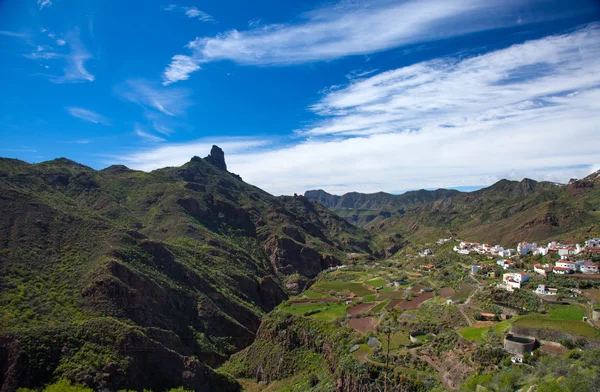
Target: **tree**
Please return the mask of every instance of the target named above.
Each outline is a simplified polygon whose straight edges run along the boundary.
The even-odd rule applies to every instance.
[[[390,355],[391,343],[391,339],[392,335],[398,331],[398,314],[396,310],[393,310],[388,313],[380,324],[378,328],[379,332],[383,334],[385,337],[387,345],[386,346],[385,362],[384,381],[384,392],[387,392],[388,388],[388,376]]]

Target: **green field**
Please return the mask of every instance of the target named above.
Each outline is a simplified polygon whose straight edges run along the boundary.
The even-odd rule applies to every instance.
[[[314,319],[325,321],[329,321],[344,316],[346,312],[347,306],[344,302],[338,303],[302,303],[290,305],[285,305],[281,308],[286,312],[303,317],[307,312],[320,311],[308,316]]]
[[[576,305],[552,305],[546,314],[531,314],[524,316],[513,322],[516,327],[527,328],[547,329],[568,332],[587,337],[600,337],[600,332],[581,320],[585,315],[585,311],[583,307]]]
[[[411,343],[407,332],[398,332],[391,336],[390,343],[390,350],[395,350],[403,346],[405,346]],[[387,337],[382,335],[383,336],[379,336],[379,339],[382,344],[383,349],[387,351]]]
[[[366,296],[374,293],[361,283],[357,282],[333,282],[321,282],[314,285],[310,290],[316,291],[323,292],[327,293],[331,291],[342,292],[351,292],[359,296]]]
[[[552,305],[549,310],[548,313],[549,318],[553,320],[571,320],[582,321],[582,319],[585,315],[585,310],[583,307],[576,305]]]
[[[377,294],[371,294],[367,296],[365,296],[362,300],[362,302],[367,303],[373,302],[377,297]]]
[[[459,329],[457,332],[466,339],[468,340],[475,341],[482,341],[484,340],[483,335],[489,328],[490,327],[466,327]]]
[[[312,299],[317,299],[322,298],[327,296],[326,294],[313,291],[306,291],[302,294],[306,297]]]
[[[365,285],[369,286],[373,286],[377,287],[382,286],[386,283],[386,280],[382,278],[376,278],[364,282]]]
[[[390,301],[388,300],[387,300],[380,302],[378,305],[371,309],[370,313],[377,313],[381,311]]]

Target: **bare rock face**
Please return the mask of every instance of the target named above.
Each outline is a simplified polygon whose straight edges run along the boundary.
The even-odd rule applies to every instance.
[[[207,162],[208,161],[215,166],[222,170],[227,170],[227,167],[225,162],[224,153],[222,149],[215,145],[213,145],[210,153],[206,158]]]
[[[303,276],[311,278],[314,277],[322,270],[320,253],[314,249],[300,244],[286,237],[281,238],[273,236],[269,238],[265,244],[265,249],[270,255],[270,262],[278,273],[286,275],[290,275],[297,273]]]

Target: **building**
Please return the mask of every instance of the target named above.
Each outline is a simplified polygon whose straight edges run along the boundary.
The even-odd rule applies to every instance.
[[[578,270],[577,264],[574,262],[573,262],[566,260],[561,260],[556,262],[556,267],[565,268],[567,268],[574,272]]]
[[[553,273],[563,275],[569,274],[573,274],[575,272],[569,268],[555,266],[553,270]]]
[[[509,257],[516,254],[516,250],[514,249],[503,249],[502,251],[498,252],[498,255],[501,257]]]
[[[585,248],[600,248],[600,238],[593,238],[585,241]]]
[[[430,249],[428,248],[422,251],[422,255],[427,256],[429,256],[433,255],[433,251]]]
[[[477,265],[473,265],[471,268],[471,274],[473,275],[477,273],[480,269],[481,268]]]
[[[531,244],[526,242],[522,242],[518,244],[517,249],[517,253],[521,255],[525,255],[533,251],[538,248],[537,243],[533,243]]]
[[[546,247],[539,247],[533,251],[534,255],[538,255],[545,256],[548,254],[548,248]]]
[[[512,272],[503,274],[503,283],[506,287],[505,286],[506,290],[510,291],[514,291],[514,289],[521,289],[523,283],[528,281],[530,277],[527,273],[523,272]]]
[[[594,264],[590,261],[586,261],[579,265],[578,264],[579,270],[580,272],[586,274],[598,274],[599,272],[599,266],[596,264]]]
[[[534,272],[539,274],[543,276],[547,276],[547,274],[551,273],[554,267],[554,265],[552,264],[546,264],[542,265],[538,264],[535,264],[534,267]]]
[[[555,288],[548,288],[546,285],[542,284],[540,286],[539,284],[537,288],[534,292],[535,294],[540,295],[557,295],[558,290]]]
[[[496,264],[500,266],[505,270],[515,267],[516,263],[512,261],[504,259],[501,259],[496,261]]]
[[[564,256],[570,256],[575,254],[575,248],[572,246],[566,246],[564,247],[558,248],[558,253],[561,257]]]

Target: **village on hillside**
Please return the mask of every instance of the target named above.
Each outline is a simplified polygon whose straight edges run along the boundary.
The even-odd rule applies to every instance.
[[[522,242],[514,249],[445,237],[432,243],[405,247],[388,259],[356,262],[361,255],[352,254],[345,265],[333,266],[322,272],[308,289],[278,306],[281,312],[320,321],[338,321],[353,331],[349,351],[355,358],[376,366],[383,366],[390,355],[429,388],[440,384],[446,389],[456,389],[466,381],[470,374],[498,369],[499,364],[505,367],[531,365],[542,356],[560,357],[578,349],[600,349],[600,238],[590,238],[582,244],[564,244],[554,241],[544,245]],[[391,318],[399,322],[391,331],[385,322]]]

